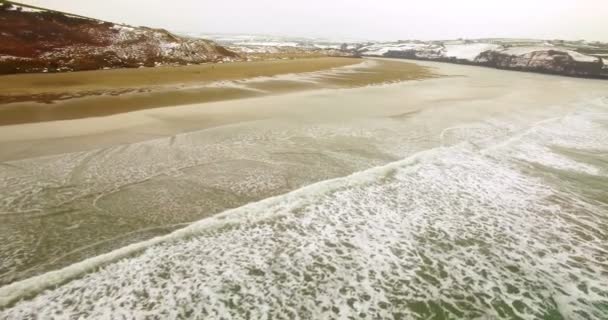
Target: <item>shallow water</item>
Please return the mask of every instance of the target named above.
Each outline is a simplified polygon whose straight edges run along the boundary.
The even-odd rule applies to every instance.
[[[533,75],[430,63],[444,73],[466,76],[356,90],[270,98],[258,101],[259,109],[267,118],[123,146],[9,162],[2,168],[1,228],[2,280],[6,283],[44,274],[0,288],[0,305],[6,306],[0,317],[9,319],[39,316],[107,318],[133,317],[186,318],[411,318],[600,319],[608,316],[608,100],[604,82]],[[182,227],[183,223],[263,198],[269,198],[198,222],[176,233],[100,256],[104,252]],[[94,256],[98,256],[57,272],[42,273]],[[342,176],[346,177],[313,184],[309,183]],[[279,195],[306,185],[310,185],[286,195]],[[15,304],[22,297],[33,298]]]

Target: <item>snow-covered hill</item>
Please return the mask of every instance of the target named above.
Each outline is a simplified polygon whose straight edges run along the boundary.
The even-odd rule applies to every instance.
[[[213,40],[233,51],[252,60],[261,59],[265,59],[314,56],[353,56],[355,47],[359,40],[347,39],[338,39],[316,38],[297,37],[270,35],[230,34],[193,34],[199,36]]]
[[[241,59],[237,54],[209,40],[178,36],[165,30],[121,25],[60,12],[5,1],[0,4],[0,74],[31,72],[47,72],[89,70],[108,68],[151,66],[162,64],[182,64],[227,61]]]
[[[487,39],[483,40],[451,41],[406,41],[369,44],[358,49],[358,53],[365,56],[376,56],[440,61],[480,65],[505,69],[540,72],[575,76],[606,77],[607,59],[600,56],[585,52],[608,52],[608,48],[601,44],[592,44],[580,42],[568,43],[561,41],[528,40],[508,39]]]

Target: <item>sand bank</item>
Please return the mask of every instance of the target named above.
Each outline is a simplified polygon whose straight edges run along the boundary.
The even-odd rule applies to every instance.
[[[165,67],[146,69],[128,69],[56,74],[19,75],[0,77],[0,125],[75,119],[104,116],[146,109],[235,99],[321,88],[344,88],[431,77],[431,73],[425,68],[412,64],[386,61],[371,63],[361,59],[347,58],[318,58],[312,59],[283,60],[177,67]]]

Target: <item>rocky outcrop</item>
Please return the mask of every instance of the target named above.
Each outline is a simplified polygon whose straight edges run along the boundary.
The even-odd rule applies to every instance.
[[[121,25],[55,11],[37,8],[5,1],[0,4],[0,74],[6,74],[32,72],[54,72],[149,66],[164,64],[193,64],[236,60],[241,59],[237,54],[208,40],[177,36],[165,30]]]
[[[543,42],[536,46],[526,45],[513,46],[508,44],[502,44],[467,41],[453,41],[448,43],[416,41],[412,42],[382,43],[372,44],[359,50],[361,55],[436,61],[464,64],[485,66],[494,68],[584,77],[601,78],[608,78],[608,69],[603,58],[578,52],[570,48],[562,47]]]
[[[574,76],[597,77],[602,76],[603,63],[601,59],[593,59],[577,60],[567,51],[549,49],[547,50],[537,50],[518,55],[512,55],[507,52],[495,51],[489,51],[483,52],[473,61],[477,64],[503,69],[519,70]]]

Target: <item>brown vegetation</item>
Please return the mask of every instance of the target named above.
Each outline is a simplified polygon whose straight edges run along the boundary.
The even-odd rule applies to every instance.
[[[154,66],[158,64],[180,64],[214,62],[226,59],[238,59],[238,55],[208,40],[183,38],[176,36],[165,30],[146,28],[135,28],[49,10],[29,11],[15,10],[21,8],[10,4],[0,6],[0,57],[0,74],[8,74],[32,72],[50,72],[92,70],[106,68],[131,68],[143,66]]]

